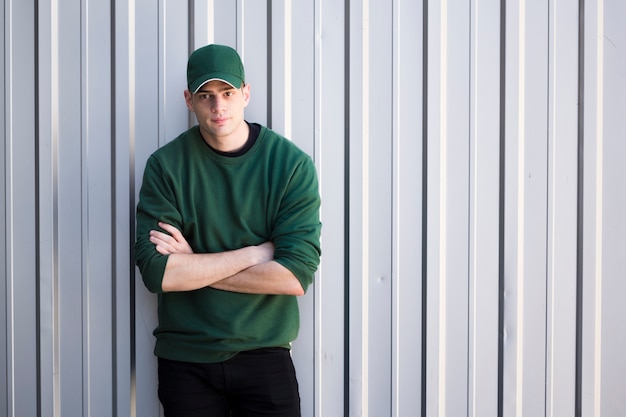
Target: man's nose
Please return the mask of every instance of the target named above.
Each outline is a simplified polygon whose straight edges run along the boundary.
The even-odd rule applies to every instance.
[[[214,111],[218,111],[222,109],[224,104],[224,99],[218,96],[215,96],[211,102],[211,110]]]

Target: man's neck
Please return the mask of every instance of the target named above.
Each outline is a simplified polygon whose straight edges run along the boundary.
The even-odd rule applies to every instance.
[[[222,153],[235,153],[245,146],[249,138],[249,127],[247,122],[243,121],[236,131],[225,137],[207,137],[202,131],[201,133],[204,141],[213,149]]]

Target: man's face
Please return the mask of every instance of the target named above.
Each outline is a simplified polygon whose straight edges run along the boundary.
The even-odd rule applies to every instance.
[[[244,120],[244,110],[250,100],[250,85],[245,85],[239,90],[224,82],[215,80],[205,84],[194,94],[187,90],[185,94],[186,103],[189,110],[195,113],[203,138],[213,147],[222,151],[230,151],[237,150],[246,143],[248,131],[247,126]]]

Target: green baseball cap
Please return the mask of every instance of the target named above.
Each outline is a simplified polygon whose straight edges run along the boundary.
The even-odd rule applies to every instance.
[[[225,82],[238,89],[245,81],[245,77],[244,68],[239,55],[233,48],[224,45],[210,44],[194,51],[189,58],[187,68],[187,79],[189,92],[195,93],[199,90],[201,86],[212,80],[219,80]]]

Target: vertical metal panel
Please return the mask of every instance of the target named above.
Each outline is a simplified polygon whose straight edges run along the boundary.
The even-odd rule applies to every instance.
[[[159,12],[159,36],[163,46],[159,48],[159,66],[152,70],[159,70],[161,98],[158,103],[160,108],[158,125],[161,131],[160,136],[167,141],[172,140],[187,128],[188,124],[185,115],[189,113],[186,107],[183,93],[186,88],[186,65],[181,65],[180,62],[186,62],[189,52],[189,35],[187,30],[189,21],[189,11],[185,2],[162,1]]]
[[[8,135],[7,110],[9,103],[7,99],[8,95],[7,88],[10,84],[6,82],[7,78],[6,73],[10,70],[7,59],[6,37],[11,27],[5,13],[6,1],[0,9],[0,20],[3,24],[3,28],[0,32],[0,48],[3,58],[0,68],[0,79],[4,82],[0,83],[0,91],[3,98],[0,102],[0,129],[4,137],[4,145],[0,149],[0,161],[2,161],[2,168],[0,172],[0,192],[3,197],[0,206],[0,237],[0,263],[4,277],[3,285],[0,285],[0,299],[6,307],[0,309],[0,358],[8,358],[8,331],[10,327],[7,322],[8,312],[7,282],[9,277],[7,267],[7,246],[8,242],[7,235],[10,227],[7,211],[9,200],[7,193],[7,181],[10,171],[6,152]],[[0,407],[0,412],[9,415],[9,371],[8,360],[0,360]]]
[[[5,278],[3,291],[4,297],[6,332],[2,339],[5,343],[2,349],[4,354],[6,391],[2,398],[7,399],[0,408],[9,415],[36,415],[38,402],[32,400],[37,395],[37,332],[36,306],[37,302],[36,263],[32,261],[36,250],[35,171],[35,126],[33,122],[35,111],[35,61],[32,53],[35,43],[34,32],[34,3],[26,1],[5,1],[4,6],[4,111],[4,153],[3,166],[4,192],[4,246],[5,252],[3,269]]]
[[[294,141],[304,150],[313,156],[320,176],[320,188],[323,204],[321,215],[324,230],[336,232],[322,237],[323,263],[317,276],[313,310],[306,310],[315,329],[314,368],[309,370],[315,375],[315,388],[305,392],[306,396],[315,398],[315,409],[305,409],[304,416],[342,415],[344,410],[345,366],[345,279],[345,207],[346,139],[345,107],[348,98],[342,93],[346,91],[345,66],[346,46],[345,15],[345,4],[331,0],[310,2],[309,8],[299,8],[300,19],[294,19],[292,23],[294,30],[313,6],[315,19],[314,27],[307,43],[294,45],[291,50],[299,52],[291,56],[294,70],[291,91],[298,91],[298,95],[293,97],[294,127]],[[309,84],[300,84],[300,69],[307,60],[315,65],[307,69]],[[312,87],[315,99],[313,112],[307,114],[310,104],[304,106],[296,104],[309,102],[307,95]],[[307,125],[299,126],[302,118],[314,122],[313,128],[304,136],[303,131]],[[312,138],[308,142],[299,140],[300,136]],[[302,59],[309,54],[309,59]],[[304,358],[298,363],[304,363]]]
[[[584,149],[583,240],[583,269],[582,322],[579,331],[583,331],[582,342],[582,377],[581,388],[582,394],[581,407],[582,415],[601,415],[601,375],[602,357],[601,353],[602,341],[602,280],[603,276],[602,265],[602,232],[603,174],[602,163],[603,151],[602,147],[604,136],[602,115],[605,89],[603,76],[604,44],[603,32],[604,10],[604,1],[585,1],[585,28],[584,51],[585,56],[584,75],[585,92],[584,135]]]
[[[133,28],[131,7],[132,2],[121,0],[112,2],[112,73],[112,142],[112,175],[113,199],[112,203],[113,217],[110,225],[113,235],[112,262],[113,274],[112,297],[114,321],[113,326],[113,378],[111,382],[113,387],[112,416],[136,416],[135,389],[134,379],[136,368],[135,353],[131,354],[134,344],[135,336],[131,337],[132,314],[131,309],[131,301],[134,272],[134,263],[131,254],[134,226],[134,218],[128,214],[133,212],[134,208],[131,204],[134,200],[134,170],[133,161],[135,136],[132,128],[134,119],[133,102],[135,98],[132,51]]]
[[[84,66],[82,19],[79,4],[72,7],[59,7],[59,27],[63,28],[59,33],[59,78],[55,81],[59,92],[57,105],[65,110],[58,115],[59,130],[56,150],[58,161],[54,186],[56,194],[54,223],[57,228],[55,236],[58,253],[56,261],[56,306],[58,317],[56,347],[60,388],[57,399],[60,411],[76,416],[87,408],[87,387],[83,387],[87,371],[87,351],[83,349],[87,342],[86,308],[88,301],[86,274],[87,227],[86,176],[84,128],[83,122],[84,86],[83,70]],[[78,55],[75,50],[82,51]]]
[[[626,44],[626,33],[623,24],[626,13],[626,3],[615,1],[606,1],[602,35],[604,48],[603,73],[605,89],[603,108],[603,167],[602,214],[603,218],[602,243],[602,273],[603,277],[602,318],[602,386],[603,391],[601,409],[602,415],[620,415],[626,410],[626,398],[622,395],[610,395],[605,392],[613,387],[626,387],[626,362],[623,358],[623,354],[626,350],[626,313],[623,302],[623,296],[626,292],[626,259],[624,255],[626,248],[626,175],[624,171],[624,157],[626,157],[626,128],[623,115],[626,114],[626,83],[624,78],[626,62],[624,51]]]
[[[472,2],[470,14],[471,45],[470,72],[469,173],[469,244],[468,333],[468,416],[481,417],[496,417],[498,413],[498,358],[499,264],[499,222],[500,141],[500,41],[500,1],[493,0],[486,2]]]
[[[214,42],[214,11],[215,9],[214,0],[208,0],[204,1],[192,1],[189,3],[191,8],[190,12],[191,18],[191,23],[193,27],[192,50],[194,50],[204,45],[209,44]]]
[[[546,220],[547,168],[547,113],[548,83],[547,48],[548,8],[543,4],[522,1],[507,3],[506,73],[505,132],[506,136],[505,177],[505,211],[504,304],[505,323],[504,360],[504,412],[513,415],[541,415],[545,410],[545,389],[546,289],[546,248],[547,224]]]
[[[58,72],[52,82],[57,90],[57,101],[51,104],[62,109],[57,113],[58,136],[55,150],[57,161],[54,183],[54,222],[57,256],[55,260],[55,308],[57,317],[54,345],[58,376],[55,397],[55,410],[68,415],[79,415],[83,413],[87,404],[87,391],[83,385],[86,370],[85,363],[87,351],[83,349],[87,327],[85,322],[86,290],[83,279],[85,254],[86,205],[85,180],[83,114],[84,97],[83,93],[84,45],[83,19],[80,3],[60,2],[52,12],[58,19],[58,30],[52,34],[58,41]]]
[[[367,363],[369,356],[367,348],[368,344],[363,340],[367,335],[368,317],[367,291],[368,267],[365,263],[369,256],[367,245],[368,240],[366,191],[367,187],[363,183],[368,179],[365,161],[369,136],[365,124],[369,116],[367,107],[369,103],[369,89],[365,87],[368,76],[368,47],[367,30],[369,26],[368,1],[350,4],[348,25],[350,29],[347,56],[349,64],[348,69],[348,112],[347,116],[348,130],[348,195],[348,238],[347,242],[348,264],[348,309],[347,328],[349,352],[347,377],[348,381],[347,388],[349,392],[347,408],[350,416],[368,416],[369,386],[369,379]]]
[[[427,240],[427,298],[428,302],[427,315],[426,373],[428,381],[433,382],[426,387],[427,413],[441,415],[458,415],[467,411],[467,378],[466,374],[468,353],[468,234],[469,196],[467,182],[469,171],[469,86],[467,73],[469,69],[470,8],[466,2],[442,1],[435,4],[429,4],[428,83],[427,119],[428,165],[427,217],[428,221]]]
[[[40,322],[39,359],[40,408],[43,415],[53,415],[58,412],[58,378],[59,374],[57,357],[58,351],[56,346],[58,321],[56,292],[58,276],[56,272],[56,209],[55,205],[56,195],[55,189],[58,161],[56,155],[56,149],[58,141],[58,85],[55,81],[58,73],[57,61],[58,53],[57,33],[58,29],[57,14],[52,12],[53,2],[39,8],[38,33],[38,98],[38,119],[39,135],[38,139],[39,158],[38,162],[39,224],[39,266],[39,318]]]
[[[229,45],[237,49],[242,40],[240,35],[243,30],[242,24],[240,16],[243,0],[227,1],[217,1],[213,0],[214,9],[212,14],[213,20],[204,22],[200,27],[208,26],[212,31],[214,37],[213,42]],[[196,4],[203,0],[193,0]]]
[[[392,79],[393,103],[392,107],[393,173],[392,243],[393,247],[392,261],[392,361],[390,365],[392,370],[391,415],[396,416],[416,415],[421,408],[422,345],[421,341],[422,329],[422,225],[423,119],[423,37],[422,30],[423,14],[423,3],[408,0],[394,2],[393,26],[398,28],[393,34],[393,68]]]
[[[270,52],[268,62],[269,69],[268,74],[268,83],[270,90],[270,94],[264,96],[272,99],[267,103],[270,123],[273,129],[282,133],[285,137],[292,138],[292,126],[293,122],[292,109],[292,95],[293,57],[292,40],[293,35],[292,21],[295,15],[291,1],[282,1],[273,3],[267,11],[268,29],[268,47]],[[313,35],[313,27],[314,17],[308,12],[306,17],[296,20],[298,24],[302,25],[303,43],[310,42]],[[310,76],[307,80],[306,75],[311,74],[313,69],[310,64],[309,72],[297,77],[304,85],[314,79]],[[302,121],[306,123],[312,117],[313,111],[308,111]],[[312,142],[312,136],[308,135],[303,138],[297,138],[302,142]],[[263,100],[263,96],[259,97],[254,98]],[[312,55],[307,53],[307,57]]]
[[[626,315],[623,305],[624,283],[624,251],[626,247],[625,236],[624,210],[626,206],[623,165],[625,150],[623,113],[626,108],[623,97],[626,90],[623,81],[624,56],[618,52],[626,43],[624,28],[619,23],[626,12],[623,3],[599,0],[587,2],[585,9],[585,53],[586,57],[585,74],[586,97],[585,104],[585,145],[584,212],[585,232],[583,290],[583,413],[590,415],[621,415],[626,408],[624,395],[610,395],[611,388],[624,384],[625,364],[619,353],[625,348],[624,326]]]
[[[364,264],[368,270],[363,277],[366,288],[365,300],[368,310],[368,317],[362,342],[366,344],[369,354],[365,364],[368,368],[368,413],[373,416],[389,414],[391,401],[391,334],[392,312],[391,305],[392,273],[391,265],[392,177],[393,128],[391,111],[393,107],[392,94],[392,53],[393,49],[391,25],[393,7],[388,1],[370,0],[368,5],[367,18],[364,22],[367,26],[367,59],[364,63],[368,68],[368,74],[365,78],[363,87],[369,90],[370,98],[364,103],[367,116],[364,120],[366,149],[363,162],[367,171],[361,183],[366,189],[364,202],[367,206],[363,227],[367,228],[368,239],[364,239],[363,243],[369,256],[364,259]]]
[[[133,239],[134,219],[130,214],[134,208],[135,175],[133,162],[135,140],[134,127],[134,103],[135,98],[134,81],[134,60],[130,54],[134,49],[131,42],[134,38],[132,14],[132,1],[116,0],[113,4],[113,33],[112,58],[114,62],[113,69],[113,104],[112,137],[114,153],[113,157],[114,217],[111,225],[115,237],[113,250],[114,284],[114,296],[115,333],[114,362],[116,379],[112,381],[114,388],[114,416],[136,416],[135,389],[135,353],[130,352],[135,349],[135,337],[131,333],[135,310],[131,311],[134,283],[134,264],[131,250]]]
[[[578,32],[579,26],[578,5],[571,2],[555,1],[550,4],[549,17],[549,76],[548,143],[548,202],[547,289],[546,392],[546,416],[575,416],[576,350],[576,278],[577,200],[578,124],[572,122],[578,119]]]
[[[350,367],[351,415],[387,415],[390,411],[391,362],[392,284],[391,256],[392,184],[392,153],[393,149],[392,100],[393,82],[392,69],[393,33],[390,29],[393,18],[393,7],[389,2],[371,0],[351,7],[350,58],[350,191],[350,329]]]
[[[266,125],[271,122],[268,116],[268,97],[271,79],[268,71],[272,52],[268,41],[271,34],[268,24],[268,3],[263,1],[242,1],[237,14],[238,30],[237,44],[232,44],[233,47],[237,46],[245,65],[246,77],[246,82],[251,85],[251,100],[246,109],[246,117]],[[216,18],[220,18],[219,14]]]
[[[85,303],[83,321],[84,330],[83,344],[89,348],[84,349],[83,368],[83,388],[86,392],[83,415],[113,415],[114,366],[113,359],[114,340],[113,289],[113,247],[112,206],[114,189],[112,182],[112,110],[111,35],[111,8],[109,2],[86,2],[81,6],[82,40],[82,84],[81,88],[83,149],[81,159],[83,163],[83,193],[85,220],[83,226],[83,247],[84,255],[82,278]]]

